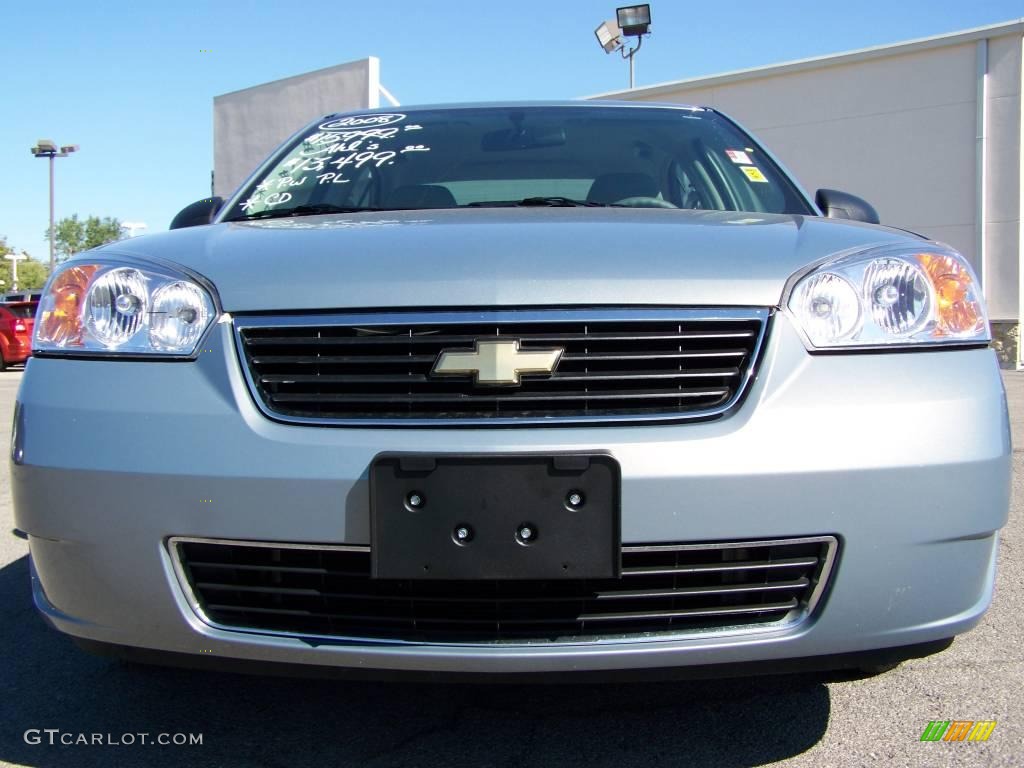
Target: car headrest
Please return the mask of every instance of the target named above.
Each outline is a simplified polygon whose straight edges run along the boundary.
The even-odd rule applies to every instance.
[[[632,197],[656,197],[659,192],[657,183],[652,177],[643,173],[625,172],[621,173],[612,173],[599,176],[595,179],[587,195],[587,201],[608,204]]]
[[[387,207],[396,208],[437,208],[456,207],[456,202],[450,191],[444,187],[436,185],[408,185],[399,187],[392,191],[387,200]]]

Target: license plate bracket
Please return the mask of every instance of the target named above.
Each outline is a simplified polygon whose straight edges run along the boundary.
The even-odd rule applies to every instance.
[[[617,578],[621,575],[620,470],[615,458],[603,453],[481,456],[387,453],[376,456],[370,471],[371,556],[372,577],[382,579],[447,579],[451,580],[512,579],[586,579]],[[468,538],[460,538],[460,529],[468,530]]]

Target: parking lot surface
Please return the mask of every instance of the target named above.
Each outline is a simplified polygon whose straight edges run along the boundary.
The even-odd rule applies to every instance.
[[[1024,374],[1005,374],[1014,435],[1014,503],[1000,545],[1000,570],[993,606],[977,629],[959,638],[949,650],[872,678],[849,674],[812,675],[648,684],[459,686],[269,678],[140,666],[89,656],[43,624],[31,605],[26,541],[14,527],[6,456],[0,469],[0,765],[53,766],[443,766],[751,766],[777,763],[795,766],[1024,765],[1024,491]],[[926,743],[919,738],[930,720],[997,720],[997,726],[986,743]],[[29,729],[104,735],[110,744],[49,745],[45,731],[37,745],[25,742]],[[202,734],[202,745],[127,745],[123,734]],[[9,429],[20,371],[0,372],[0,424]]]

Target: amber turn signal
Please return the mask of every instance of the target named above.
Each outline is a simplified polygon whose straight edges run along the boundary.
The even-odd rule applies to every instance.
[[[921,253],[916,256],[933,286],[936,299],[934,337],[973,335],[984,330],[984,311],[977,297],[973,278],[961,261],[949,255],[937,253]]]
[[[76,347],[82,344],[82,309],[91,279],[100,265],[80,265],[63,270],[56,276],[40,307],[39,321],[36,332],[37,338],[58,347]]]

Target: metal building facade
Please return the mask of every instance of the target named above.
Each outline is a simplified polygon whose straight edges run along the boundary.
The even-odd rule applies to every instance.
[[[232,193],[270,152],[305,123],[321,115],[333,112],[378,107],[382,95],[389,96],[381,87],[379,78],[380,64],[376,57],[359,60],[263,84],[215,97],[213,110],[214,124],[214,194],[226,197]]]

